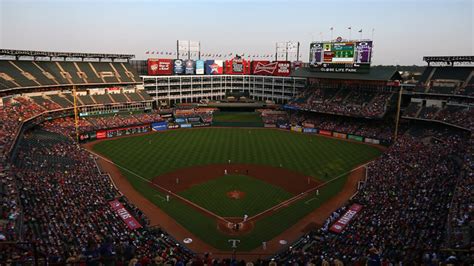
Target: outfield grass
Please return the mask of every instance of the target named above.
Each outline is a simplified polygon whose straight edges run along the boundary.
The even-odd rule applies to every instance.
[[[244,127],[263,127],[263,122],[259,113],[255,112],[226,112],[218,111],[213,116],[213,126],[223,126]]]
[[[227,241],[229,237],[216,230],[216,221],[177,200],[165,203],[158,195],[164,196],[131,172],[135,173],[148,180],[167,172],[190,166],[221,163],[227,163],[229,159],[236,163],[250,163],[284,167],[326,181],[341,174],[343,177],[321,189],[318,199],[306,204],[304,199],[256,222],[254,231],[240,238],[242,241],[238,250],[245,251],[260,246],[262,241],[267,241],[280,233],[337,193],[343,187],[345,179],[344,173],[376,157],[381,153],[377,148],[363,144],[281,130],[263,129],[213,128],[186,130],[174,130],[145,135],[105,141],[95,145],[93,149],[109,158],[122,167],[131,171],[121,171],[137,190],[165,211],[179,223],[206,242],[220,249],[230,250]],[[201,199],[192,199],[205,201],[206,195],[202,195]],[[211,208],[221,208],[216,206]]]
[[[279,187],[249,176],[241,175],[228,175],[202,183],[192,187],[178,194],[223,217],[242,217],[246,214],[252,216],[264,211],[293,196],[292,194]],[[245,196],[241,199],[236,200],[228,197],[226,192],[237,190],[245,192]]]

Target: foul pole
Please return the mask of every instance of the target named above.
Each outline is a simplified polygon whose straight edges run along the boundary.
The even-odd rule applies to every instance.
[[[76,138],[76,142],[79,143],[79,120],[78,113],[77,100],[77,96],[76,87],[74,84],[73,88],[73,92],[74,106],[74,112],[75,128]]]
[[[394,142],[396,142],[397,141],[398,131],[400,116],[401,102],[403,87],[400,87],[398,98],[397,109],[396,120],[394,136]]]

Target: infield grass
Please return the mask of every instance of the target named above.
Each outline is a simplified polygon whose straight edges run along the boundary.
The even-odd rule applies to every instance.
[[[241,175],[226,175],[194,186],[178,194],[184,197],[222,217],[242,217],[246,214],[252,216],[264,211],[293,196],[292,194],[279,187],[249,176]],[[240,199],[232,199],[227,196],[227,192],[235,190],[241,191],[245,193],[244,197]]]
[[[122,172],[128,179],[134,188],[166,212],[179,223],[204,241],[222,250],[230,250],[228,242],[229,236],[223,234],[216,229],[216,220],[177,200],[166,202],[162,200],[163,194],[137,176],[150,180],[164,173],[187,167],[198,165],[227,163],[229,159],[235,163],[249,163],[284,167],[324,181],[341,175],[340,178],[322,188],[316,200],[306,203],[307,199],[301,200],[257,221],[254,229],[249,234],[239,237],[241,241],[238,251],[248,251],[260,246],[262,241],[267,241],[276,236],[312,211],[341,190],[347,177],[344,173],[380,155],[382,151],[372,146],[319,136],[272,129],[213,128],[173,130],[100,142],[94,146],[93,150],[109,158],[122,168]],[[225,202],[215,201],[214,206],[208,205],[207,207],[225,213]],[[206,203],[207,193],[196,195],[185,195],[193,198],[194,202]],[[235,214],[226,212],[226,216],[239,216],[243,213],[236,210]]]

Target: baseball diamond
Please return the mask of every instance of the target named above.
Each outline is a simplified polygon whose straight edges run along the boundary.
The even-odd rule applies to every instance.
[[[247,266],[301,266],[474,265],[474,144],[474,109],[473,0],[400,1],[345,0],[341,1],[267,0],[104,1],[0,0],[0,258],[0,265],[182,266],[186,265]]]
[[[241,241],[236,250],[249,252],[259,247],[262,242],[273,239],[336,195],[343,188],[349,172],[357,166],[376,158],[382,151],[378,148],[373,146],[324,137],[271,129],[241,128],[205,128],[207,129],[178,130],[128,137],[88,144],[93,151],[113,161],[134,188],[150,201],[163,210],[179,224],[206,243],[220,251],[231,251],[230,247],[227,243],[229,236],[238,236]],[[227,193],[236,190],[245,192],[245,197],[238,201],[228,198]],[[248,225],[241,231],[221,229],[239,221]],[[163,200],[167,195],[172,196],[170,201]],[[249,216],[244,222],[244,215]]]

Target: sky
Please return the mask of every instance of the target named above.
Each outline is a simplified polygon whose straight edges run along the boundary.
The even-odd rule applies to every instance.
[[[134,0],[0,0],[0,48],[11,49],[54,51],[134,54],[137,59],[148,58],[146,51],[176,51],[176,40],[187,40],[200,41],[202,53],[274,54],[276,42],[299,41],[303,61],[308,61],[310,41],[328,40],[332,37],[329,28],[333,27],[333,37],[360,38],[358,31],[362,28],[362,38],[374,38],[373,64],[392,65],[425,65],[422,56],[474,55],[474,30],[473,26],[474,0],[311,0]]]

